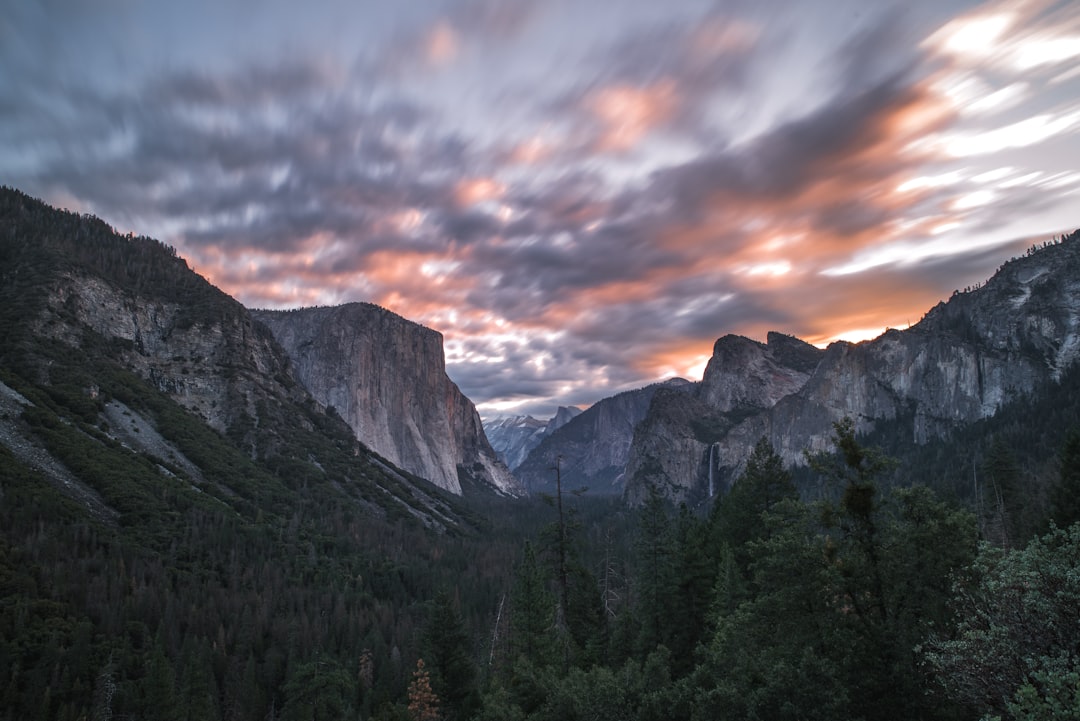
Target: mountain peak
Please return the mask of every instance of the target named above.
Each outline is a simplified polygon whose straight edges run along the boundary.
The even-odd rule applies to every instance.
[[[352,428],[360,441],[398,466],[458,495],[462,492],[461,475],[472,476],[471,481],[512,495],[519,492],[518,485],[488,443],[475,407],[446,375],[442,335],[378,306],[366,303],[352,303],[341,306],[301,309],[293,311],[252,311],[253,316],[268,327],[290,356],[302,385],[323,405],[334,407]]]

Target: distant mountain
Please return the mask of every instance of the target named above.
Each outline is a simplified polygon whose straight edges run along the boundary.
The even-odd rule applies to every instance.
[[[805,452],[829,448],[833,422],[849,415],[863,434],[885,423],[897,426],[912,444],[922,444],[994,414],[1001,407],[1055,384],[1080,356],[1080,232],[1064,239],[1008,262],[984,286],[960,293],[931,309],[921,321],[907,330],[890,330],[874,340],[856,344],[838,341],[822,352],[792,338],[771,334],[767,345],[728,335],[718,341],[697,393],[676,396],[657,394],[635,433],[626,468],[628,499],[640,501],[651,484],[675,499],[700,500],[719,490],[734,477],[757,440],[766,436],[788,464],[803,464]]]
[[[582,413],[580,408],[563,406],[558,408],[556,415],[545,422],[528,415],[520,416],[500,416],[485,422],[484,429],[488,439],[500,458],[512,471],[522,464],[529,453],[545,438]]]
[[[515,469],[515,475],[530,492],[549,492],[555,487],[554,464],[559,460],[564,488],[588,487],[591,493],[622,494],[624,486],[624,473],[636,425],[643,419],[654,394],[662,390],[691,393],[697,385],[683,379],[677,378],[626,392],[599,401],[543,439],[528,455],[523,463]]]
[[[267,326],[291,358],[299,382],[324,406],[333,408],[350,425],[359,440],[397,466],[460,495],[463,479],[466,486],[488,487],[505,494],[520,495],[522,489],[488,443],[475,407],[446,375],[441,334],[372,304],[352,303],[343,306],[282,311],[251,310],[251,316]]]

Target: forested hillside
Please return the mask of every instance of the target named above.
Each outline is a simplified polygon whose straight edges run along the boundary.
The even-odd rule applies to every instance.
[[[860,438],[851,419],[834,424],[831,451],[815,455],[796,478],[769,442],[758,442],[730,491],[705,508],[672,507],[654,487],[635,510],[615,498],[579,497],[554,468],[544,468],[550,498],[452,497],[368,451],[339,417],[304,394],[269,334],[156,240],[120,236],[96,219],[54,211],[11,190],[0,205],[0,699],[0,719],[380,719],[464,721],[468,719],[1025,719],[1080,718],[1080,427],[1077,367],[991,417],[913,450],[903,417]],[[171,350],[204,337],[225,339],[209,356]],[[129,323],[130,337],[102,333],[135,317],[155,324]],[[159,337],[133,332],[151,326]]]
[[[1050,515],[1030,538],[1011,539],[1008,547],[984,541],[976,514],[945,502],[925,487],[881,489],[890,461],[858,441],[842,423],[836,433],[837,452],[814,459],[827,499],[801,501],[789,474],[767,444],[758,445],[740,482],[704,517],[668,507],[657,495],[637,512],[609,500],[562,497],[562,522],[556,499],[515,505],[493,500],[476,511],[494,520],[475,534],[437,535],[416,522],[377,523],[313,494],[289,514],[246,519],[218,504],[161,488],[162,505],[119,523],[96,519],[4,452],[1,664],[6,671],[0,704],[4,718],[301,718],[466,719],[669,718],[974,719],[991,712],[1007,718],[1046,718],[1045,709],[1060,707],[1076,713],[1080,538],[1080,434],[1071,434],[1048,492]]]

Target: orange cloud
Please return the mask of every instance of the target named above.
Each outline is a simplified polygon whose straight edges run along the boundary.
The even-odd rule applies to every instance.
[[[603,134],[598,143],[598,150],[610,152],[626,151],[636,146],[647,133],[670,122],[674,118],[679,106],[679,94],[675,83],[670,80],[662,80],[645,87],[619,85],[599,89],[590,94],[585,101],[586,108],[602,126]]]
[[[470,206],[490,200],[500,199],[506,193],[506,187],[494,179],[481,177],[466,179],[458,182],[454,189],[455,200],[459,206]]]
[[[518,144],[511,149],[507,157],[509,163],[525,165],[534,165],[544,162],[554,155],[555,149],[551,143],[539,135],[536,135]]]
[[[912,86],[868,117],[856,133],[830,152],[808,160],[803,167],[791,169],[801,180],[776,192],[757,192],[722,184],[708,196],[697,217],[666,229],[664,246],[686,250],[710,247],[710,239],[719,239],[725,256],[717,261],[728,267],[751,267],[784,261],[795,267],[815,267],[866,248],[897,239],[903,230],[893,222],[907,216],[929,196],[916,187],[904,186],[925,163],[938,159],[913,143],[946,127],[956,117],[928,80]],[[932,221],[945,222],[951,216],[944,207]],[[779,245],[776,238],[787,238]]]
[[[460,50],[460,37],[457,31],[447,22],[444,20],[437,23],[428,33],[424,41],[424,49],[428,62],[433,65],[445,65],[456,58]]]
[[[699,342],[696,338],[672,344],[664,348],[641,356],[634,361],[633,366],[645,377],[658,378],[679,377],[694,381],[701,380],[705,366],[711,356],[711,344]]]
[[[737,52],[744,52],[752,48],[761,35],[761,28],[745,21],[711,16],[690,34],[690,47],[695,56],[701,60],[707,60],[719,55]]]

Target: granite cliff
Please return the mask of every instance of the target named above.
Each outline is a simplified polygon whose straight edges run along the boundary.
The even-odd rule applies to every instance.
[[[441,334],[372,304],[353,303],[340,306],[283,311],[252,310],[253,317],[267,326],[291,358],[297,378],[319,403],[332,408],[349,424],[360,441],[392,463],[455,494],[462,494],[462,479],[506,494],[518,495],[521,488],[489,444],[474,405],[446,375]]]
[[[361,444],[350,427],[299,383],[294,364],[268,328],[239,303],[192,271],[173,249],[148,237],[122,236],[96,218],[54,209],[15,190],[0,189],[0,366],[4,411],[0,416],[0,445],[100,519],[141,517],[149,504],[132,500],[144,493],[156,503],[167,487],[181,499],[212,497],[243,514],[294,512],[302,496],[357,509],[369,517],[398,518],[406,514],[437,530],[462,524],[448,495]],[[453,389],[445,387],[447,424],[483,439],[475,409]],[[138,490],[120,492],[113,467],[150,463],[131,475]],[[433,364],[442,369],[441,346],[435,343]]]
[[[651,483],[675,499],[702,499],[732,480],[758,439],[766,436],[788,464],[802,464],[804,451],[823,450],[829,446],[833,422],[843,417],[853,417],[859,432],[870,432],[882,421],[899,421],[914,444],[923,443],[954,428],[993,415],[999,407],[1056,381],[1080,356],[1080,232],[1007,263],[986,283],[936,305],[920,322],[905,330],[889,330],[876,339],[857,344],[838,341],[822,352],[794,339],[771,334],[767,346],[729,336],[719,339],[696,396],[683,401],[658,395],[636,431],[627,467],[629,500],[639,499]]]
[[[820,362],[825,352],[798,339],[778,333],[769,333],[765,344],[739,336],[727,335],[717,340],[701,381],[688,393],[657,392],[640,424],[636,427],[626,465],[627,497],[632,504],[643,501],[650,482],[662,488],[673,486],[670,479],[690,479],[684,491],[671,493],[681,500],[699,501],[720,491],[727,480],[707,471],[711,446],[746,421],[772,408],[777,402],[802,388]]]

